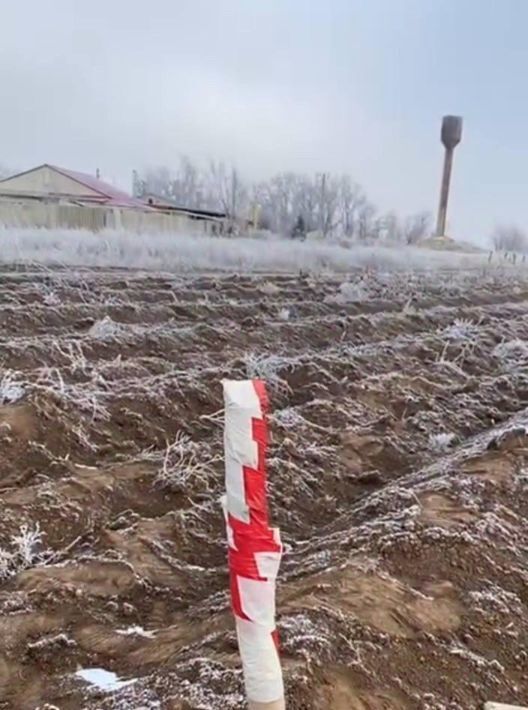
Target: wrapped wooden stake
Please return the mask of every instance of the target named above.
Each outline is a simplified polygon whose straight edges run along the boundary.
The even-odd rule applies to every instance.
[[[285,708],[282,674],[278,650],[278,640],[275,624],[275,587],[282,554],[282,546],[278,529],[269,527],[266,485],[267,424],[265,419],[268,403],[264,382],[256,380],[224,381],[225,421],[224,437],[226,494],[223,503],[227,531],[231,597],[248,701],[250,710],[281,710]]]

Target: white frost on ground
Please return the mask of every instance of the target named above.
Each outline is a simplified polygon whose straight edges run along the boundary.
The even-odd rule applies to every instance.
[[[473,338],[478,332],[479,326],[468,319],[460,318],[456,318],[453,323],[444,329],[444,335],[449,339],[455,341],[465,340]]]
[[[324,298],[325,303],[336,303],[340,305],[357,302],[362,302],[368,299],[368,294],[364,287],[359,282],[359,284],[347,282],[343,282],[339,287],[337,294],[332,294],[328,295]]]
[[[528,366],[528,343],[520,339],[515,339],[503,342],[496,346],[493,351],[493,355],[502,362],[503,370],[510,371],[519,370]]]
[[[116,631],[117,634],[125,636],[139,636],[145,638],[152,639],[155,635],[155,631],[146,631],[143,627],[135,625],[137,626],[131,626],[125,629],[120,629]]]
[[[91,685],[96,687],[100,690],[107,692],[111,692],[130,685],[136,682],[136,679],[125,681],[121,681],[115,673],[99,668],[89,668],[87,669],[82,669],[76,672],[75,676],[82,679]]]
[[[431,434],[429,437],[429,445],[430,449],[436,453],[446,452],[456,439],[455,435],[452,433],[445,432],[443,433]]]
[[[123,329],[122,325],[113,321],[111,317],[107,315],[101,320],[96,322],[89,330],[89,336],[97,340],[108,341],[118,338]]]
[[[16,376],[10,371],[5,372],[5,373],[0,381],[0,405],[13,404],[21,400],[26,394],[25,389],[20,382],[16,380]]]
[[[152,234],[144,235],[115,231],[105,231],[96,234],[80,230],[12,229],[0,228],[2,251],[0,259],[3,263],[23,262],[53,265],[138,268],[162,271],[178,271],[220,269],[238,272],[257,271],[281,272],[324,271],[346,272],[356,268],[374,267],[385,270],[410,269],[487,267],[487,255],[436,251],[398,245],[393,247],[373,246],[355,244],[345,245],[324,241],[302,243],[286,239],[226,238],[179,234]]]

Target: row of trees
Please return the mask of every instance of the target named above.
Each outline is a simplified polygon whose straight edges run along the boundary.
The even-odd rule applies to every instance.
[[[424,212],[401,219],[395,212],[380,213],[359,185],[345,175],[338,176],[325,173],[309,176],[291,172],[281,173],[266,181],[249,183],[242,180],[237,170],[222,163],[211,162],[206,168],[201,168],[184,156],[174,171],[162,166],[141,173],[134,171],[133,186],[134,194],[139,197],[151,194],[170,199],[180,206],[198,209],[224,211],[234,222],[253,221],[257,227],[285,235],[290,234],[298,217],[302,216],[308,232],[317,231],[324,237],[344,237],[361,241],[378,241],[383,240],[414,244],[431,233],[431,216]]]
[[[495,228],[491,240],[493,247],[496,251],[500,251],[525,254],[528,253],[528,237],[525,231],[515,225],[502,225]]]
[[[285,235],[290,234],[298,217],[302,215],[307,231],[317,231],[324,237],[343,237],[365,242],[380,241],[415,244],[432,233],[431,214],[423,212],[402,218],[394,212],[380,213],[368,198],[361,186],[346,175],[336,176],[324,172],[312,177],[291,172],[281,173],[266,181],[250,184],[243,181],[238,172],[222,163],[211,162],[206,168],[199,167],[186,157],[182,157],[175,171],[163,166],[141,172],[133,171],[133,192],[138,198],[150,193],[173,200],[179,206],[205,210],[217,210],[227,214],[235,221],[253,220],[258,228]],[[495,251],[528,254],[528,234],[517,225],[498,225],[492,232],[490,242]],[[0,163],[0,179],[10,176],[14,171]]]

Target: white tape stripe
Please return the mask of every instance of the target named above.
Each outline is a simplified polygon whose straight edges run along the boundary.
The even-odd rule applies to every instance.
[[[240,606],[245,616],[253,622],[264,628],[270,633],[275,630],[275,580],[267,581],[255,580],[240,576],[237,576],[237,583],[240,599]]]
[[[284,689],[279,656],[270,632],[251,622],[236,618],[236,624],[240,653],[244,670],[244,678],[248,700],[260,703],[271,703],[284,697]]]
[[[228,511],[234,517],[246,523],[250,521],[249,510],[246,502],[243,467],[247,466],[253,468],[258,468],[258,447],[253,438],[253,419],[263,417],[260,401],[256,392],[252,381],[224,381],[225,421],[224,437],[225,459],[225,473]]]
[[[281,553],[277,552],[257,552],[254,556],[259,576],[268,579],[275,581],[277,577],[281,561]]]

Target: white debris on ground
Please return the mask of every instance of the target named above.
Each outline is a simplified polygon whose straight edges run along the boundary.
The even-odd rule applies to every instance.
[[[155,637],[156,633],[155,631],[146,631],[143,627],[135,625],[136,626],[131,626],[125,629],[120,629],[116,630],[117,634],[125,636],[137,636],[145,638],[151,639]]]
[[[78,670],[74,675],[92,686],[93,686],[102,691],[108,692],[112,692],[133,684],[133,683],[137,682],[135,678],[127,681],[119,680],[118,676],[114,673],[101,668],[88,668],[84,669]]]

